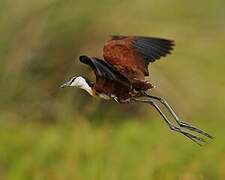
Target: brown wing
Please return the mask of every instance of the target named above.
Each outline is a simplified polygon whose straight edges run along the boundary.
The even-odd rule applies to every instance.
[[[99,78],[105,79],[111,81],[115,81],[122,84],[126,84],[130,86],[130,83],[128,79],[123,75],[119,72],[110,64],[100,59],[94,57],[90,57],[83,55],[84,56],[80,56],[79,58],[81,62],[90,66],[94,72],[96,76],[96,80],[101,79]]]
[[[80,56],[79,58],[82,63],[89,65],[94,72],[96,77],[96,81],[94,84],[93,88],[99,93],[101,93],[106,94],[110,96],[112,95],[116,95],[116,97],[123,99],[127,99],[129,94],[129,91],[131,87],[130,81],[113,67],[112,65],[100,59],[93,57],[84,56]]]
[[[144,76],[148,76],[149,74],[148,69],[148,65],[158,59],[165,56],[170,53],[173,48],[171,47],[174,45],[173,41],[165,39],[151,37],[135,36],[124,36],[118,35],[120,36],[112,36],[112,39],[106,42],[103,49],[103,56],[106,61],[111,64],[115,67],[130,80],[135,79],[144,80]]]

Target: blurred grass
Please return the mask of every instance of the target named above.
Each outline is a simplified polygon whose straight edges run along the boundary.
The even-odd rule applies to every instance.
[[[224,121],[225,117],[225,82],[224,78],[225,56],[224,50],[225,44],[225,1],[221,0],[209,1],[196,1],[162,0],[156,1],[140,0],[123,1],[115,0],[74,1],[46,0],[35,1],[21,0],[10,1],[0,0],[0,98],[0,179],[129,179],[225,179],[224,169],[225,165]],[[151,92],[164,97],[173,105],[180,116],[188,121],[206,129],[216,137],[213,143],[201,148],[175,133],[171,133],[155,112],[146,105],[121,105],[90,98],[87,94],[77,89],[67,89],[62,91],[58,89],[59,84],[72,75],[85,74],[89,77],[94,78],[89,69],[81,65],[78,61],[78,56],[83,53],[92,56],[101,56],[101,47],[110,34],[130,34],[165,37],[175,40],[176,46],[172,55],[150,66],[150,80],[158,87]]]
[[[122,123],[119,125],[106,124],[96,127],[90,126],[89,122],[83,121],[73,125],[64,123],[47,126],[35,123],[23,124],[15,124],[9,123],[1,128],[0,135],[1,144],[0,149],[1,175],[1,179],[95,179],[176,179],[225,179],[224,169],[225,147],[223,139],[223,128],[217,126],[211,127],[211,131],[218,130],[214,135],[218,138],[214,142],[202,147],[196,145],[176,133],[171,133],[168,129],[164,127],[161,119],[155,119],[155,121],[142,123],[134,120],[135,121]]]

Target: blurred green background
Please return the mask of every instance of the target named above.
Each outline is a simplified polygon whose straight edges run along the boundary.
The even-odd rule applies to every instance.
[[[0,0],[0,98],[0,179],[19,180],[40,180],[83,179],[92,180],[171,179],[193,180],[202,179],[225,179],[225,121],[225,50],[225,0],[188,1],[172,0],[121,0],[40,0],[36,1],[20,0]],[[161,117],[148,105],[123,105],[90,97],[88,94],[78,89],[69,88],[64,90],[58,89],[59,85],[71,76],[81,74],[93,79],[93,75],[88,67],[82,65],[78,60],[79,55],[84,54],[101,57],[103,44],[111,34],[140,35],[162,37],[176,40],[176,46],[172,55],[155,63],[150,66],[150,81],[158,87],[152,91],[153,94],[165,97],[183,119],[204,129],[217,138],[203,147],[199,147],[181,135],[170,131],[166,126]]]

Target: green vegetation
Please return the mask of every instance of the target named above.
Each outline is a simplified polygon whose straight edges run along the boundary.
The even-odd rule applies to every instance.
[[[110,179],[174,179],[225,179],[224,169],[225,147],[223,138],[218,138],[212,143],[203,147],[199,147],[180,135],[168,131],[161,122],[161,118],[154,121],[150,122],[139,122],[135,121],[122,123],[119,125],[111,125],[107,124],[95,127],[84,121],[75,125],[67,124],[61,124],[45,126],[41,124],[20,124],[8,125],[1,130],[0,135],[1,146],[0,153],[1,170],[3,179],[100,179]],[[214,133],[216,137],[223,137],[222,128],[213,128],[207,127],[213,131],[217,129],[220,133]]]
[[[167,0],[151,1],[147,0],[135,1],[104,0],[84,1],[41,0],[32,2],[27,0],[0,0],[0,7],[0,98],[0,179],[18,180],[43,179],[53,180],[70,179],[122,180],[129,179],[172,179],[192,180],[205,179],[225,179],[225,143],[224,139],[225,99],[225,55],[224,51],[225,43],[225,1],[220,0],[192,1]],[[119,34],[158,36],[176,40],[176,46],[172,55],[150,66],[150,80],[158,87],[151,92],[166,98],[182,118],[214,135],[216,139],[203,147],[199,147],[179,134],[170,131],[156,112],[150,107],[146,105],[124,105],[92,98],[84,92],[77,89],[58,90],[58,86],[66,79],[76,74],[85,74],[93,80],[93,74],[85,67],[78,62],[78,55],[85,54],[96,56],[101,56],[101,47],[110,34]]]

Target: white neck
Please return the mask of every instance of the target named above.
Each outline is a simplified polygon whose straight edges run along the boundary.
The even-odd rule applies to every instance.
[[[79,76],[79,78],[78,76],[70,86],[74,86],[85,90],[86,91],[91,95],[93,96],[93,93],[92,88],[91,88],[83,77]]]
[[[92,88],[88,85],[89,84],[85,82],[85,84],[83,84],[80,88],[85,90],[86,91],[91,95],[93,96],[93,93]]]

